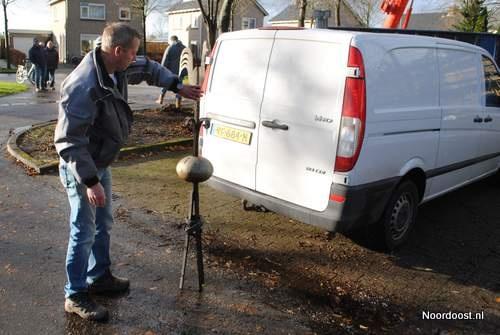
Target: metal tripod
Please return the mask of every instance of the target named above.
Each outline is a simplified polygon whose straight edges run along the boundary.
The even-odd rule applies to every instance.
[[[183,261],[179,287],[182,291],[184,284],[184,280],[188,254],[189,246],[192,238],[195,242],[198,277],[199,289],[200,293],[203,289],[204,279],[203,252],[202,251],[202,221],[199,212],[199,198],[198,183],[193,183],[193,188],[190,194],[190,206],[188,212],[188,217],[186,220],[186,226],[185,231],[186,235],[184,247]]]
[[[199,204],[199,183],[194,180],[192,190],[190,193],[188,215],[186,221],[186,229],[185,227],[186,237],[184,247],[183,261],[180,280],[179,289],[183,289],[189,246],[192,239],[195,241],[196,254],[198,277],[199,289],[200,293],[203,289],[204,279],[203,254],[202,247],[202,227],[203,223],[200,215]],[[198,158],[199,150],[199,132],[202,125],[206,128],[208,128],[210,124],[210,120],[205,118],[199,119],[199,103],[198,101],[194,117],[189,120],[190,124],[192,121],[193,135],[193,156]]]

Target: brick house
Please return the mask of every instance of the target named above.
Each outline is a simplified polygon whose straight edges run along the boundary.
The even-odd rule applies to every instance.
[[[169,8],[166,12],[168,19],[168,28],[169,36],[176,35],[183,44],[197,50],[198,56],[201,56],[203,44],[207,42],[208,33],[204,23],[200,9],[196,0],[181,0]],[[268,13],[257,0],[252,0],[239,5],[234,9],[231,23],[230,24],[230,30],[234,31],[246,29],[251,29],[263,26],[264,17],[268,15]]]
[[[298,22],[299,10],[297,5],[293,2],[291,4],[275,16],[269,20],[268,24],[274,26],[298,26]],[[361,20],[358,15],[349,4],[343,1],[340,8],[340,22],[342,27],[361,27],[362,25]],[[327,3],[328,4],[315,6],[314,10],[330,10],[331,16],[329,17],[327,26],[335,26],[335,9],[332,1]],[[304,27],[313,27],[313,10],[308,7],[306,11]]]
[[[93,48],[95,39],[101,34],[104,28],[107,23],[121,21],[130,23],[136,29],[142,33],[142,23],[140,13],[135,12],[131,6],[130,1],[120,0],[92,0],[89,2],[71,0],[50,0],[49,5],[51,10],[53,39],[58,47],[61,62],[69,62],[72,57],[81,57]]]

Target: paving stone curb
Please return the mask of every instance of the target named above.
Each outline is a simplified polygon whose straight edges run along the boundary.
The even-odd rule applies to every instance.
[[[18,140],[20,136],[29,131],[56,123],[58,120],[51,120],[46,122],[34,124],[30,126],[21,127],[14,130],[9,137],[7,144],[7,150],[11,156],[26,166],[32,169],[39,174],[45,174],[57,169],[59,162],[58,160],[46,163],[39,161],[22,150],[18,145]],[[160,151],[172,146],[181,146],[192,145],[192,138],[182,138],[151,144],[140,145],[122,148],[120,152],[120,157],[124,157],[139,153]]]

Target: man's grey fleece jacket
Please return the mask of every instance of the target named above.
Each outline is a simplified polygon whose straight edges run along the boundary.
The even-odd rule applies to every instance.
[[[98,183],[97,169],[107,167],[117,158],[119,151],[128,138],[132,122],[132,112],[127,102],[127,84],[138,84],[143,81],[159,87],[166,87],[175,92],[182,87],[177,76],[156,62],[140,57],[125,71],[115,73],[116,85],[104,69],[100,48],[96,48],[85,56],[81,63],[63,82],[61,88],[61,97],[59,105],[59,114],[54,136],[55,146],[60,158],[68,164],[77,181],[90,187]]]

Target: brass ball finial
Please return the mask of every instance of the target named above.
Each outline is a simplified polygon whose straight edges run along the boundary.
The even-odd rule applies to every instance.
[[[213,167],[209,160],[203,157],[187,156],[180,160],[177,165],[176,168],[177,175],[182,179],[188,182],[196,183],[200,183],[206,181],[212,176],[213,172]]]

